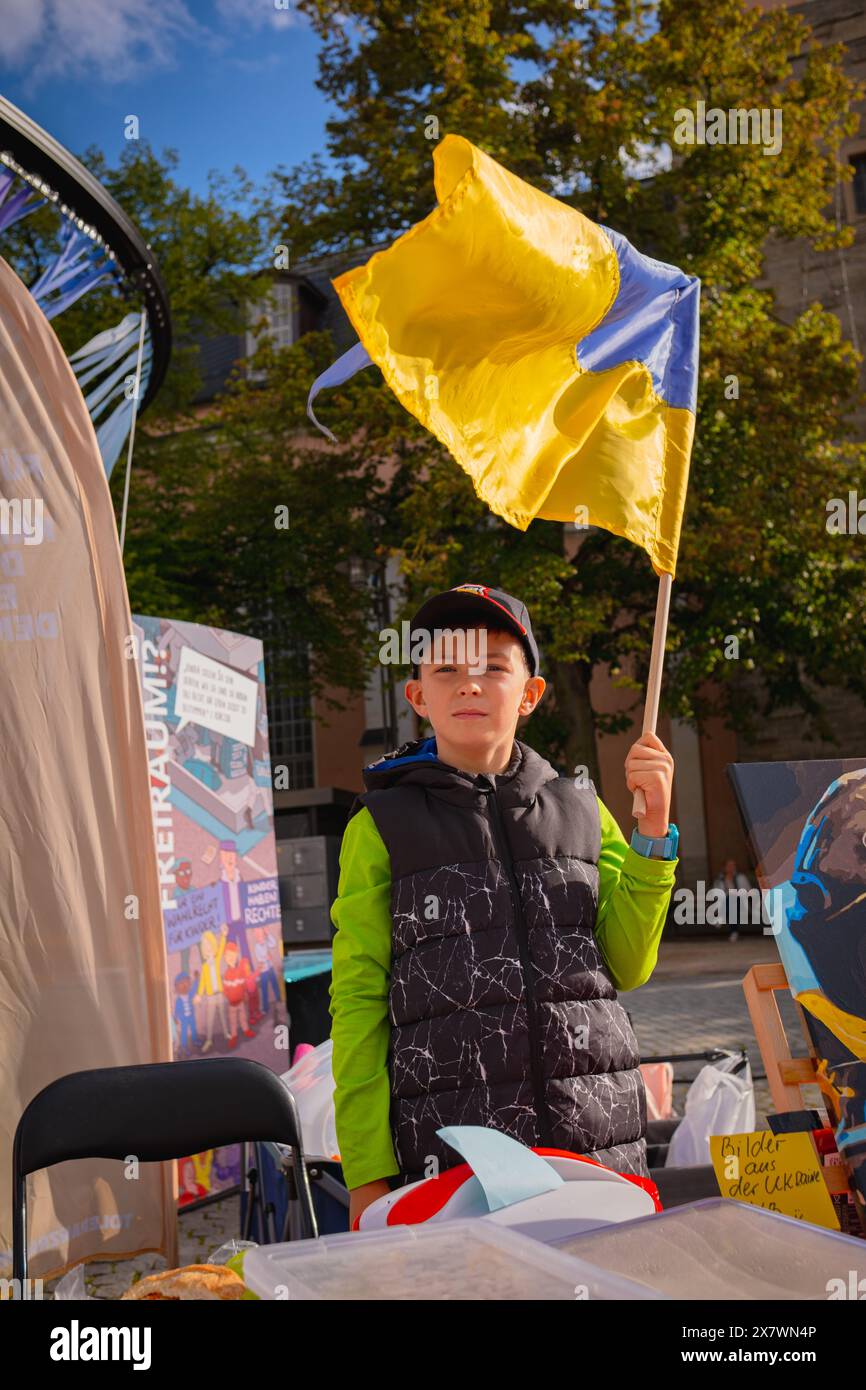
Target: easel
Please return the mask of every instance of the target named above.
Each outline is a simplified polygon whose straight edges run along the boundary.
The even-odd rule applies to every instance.
[[[742,985],[755,1035],[764,1064],[773,1103],[777,1112],[807,1109],[800,1087],[809,1084],[817,1084],[821,1090],[831,1122],[838,1120],[833,1092],[819,1068],[818,1060],[814,1056],[792,1057],[775,996],[777,990],[790,990],[782,962],[752,966],[743,979]],[[846,1169],[840,1164],[822,1165],[822,1170],[830,1196],[840,1197],[851,1192]],[[804,1037],[808,1038],[801,1006],[795,1002]]]

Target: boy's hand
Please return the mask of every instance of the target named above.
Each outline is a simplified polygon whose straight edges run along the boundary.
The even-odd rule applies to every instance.
[[[353,1231],[356,1218],[360,1216],[367,1207],[380,1197],[389,1193],[391,1189],[387,1178],[373,1181],[350,1190],[349,1229]]]
[[[654,838],[663,837],[668,831],[674,760],[656,734],[647,731],[632,746],[625,761],[627,787],[632,792],[639,788],[643,792],[646,805],[645,814],[637,819],[639,833]]]

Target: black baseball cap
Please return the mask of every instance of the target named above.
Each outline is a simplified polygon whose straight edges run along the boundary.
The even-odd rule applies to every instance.
[[[435,595],[425,601],[410,622],[410,642],[416,631],[432,632],[437,627],[487,625],[508,630],[521,642],[526,653],[531,676],[537,675],[539,668],[539,652],[532,631],[528,610],[523,602],[501,590],[477,583],[464,583]]]

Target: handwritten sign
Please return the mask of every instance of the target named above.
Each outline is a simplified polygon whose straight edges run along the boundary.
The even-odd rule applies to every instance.
[[[175,699],[175,712],[180,718],[177,734],[191,721],[213,732],[224,735],[252,747],[255,741],[256,707],[258,688],[256,681],[227,665],[196,651],[190,645],[181,648]]]
[[[169,952],[181,951],[194,945],[198,946],[204,931],[209,930],[218,934],[225,919],[224,899],[220,884],[190,891],[173,901],[171,914],[166,916],[166,945]]]
[[[711,1157],[721,1193],[725,1197],[756,1205],[838,1231],[839,1225],[814,1144],[808,1132],[773,1135],[769,1130],[710,1137]]]

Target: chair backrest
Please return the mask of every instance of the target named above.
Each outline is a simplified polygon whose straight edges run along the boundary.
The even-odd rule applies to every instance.
[[[300,1126],[292,1096],[278,1077],[263,1064],[243,1058],[218,1058],[79,1071],[60,1078],[40,1091],[24,1110],[16,1130],[13,1148],[13,1277],[23,1281],[28,1273],[26,1175],[67,1160],[86,1158],[124,1159],[132,1155],[142,1162],[166,1161],[239,1142],[270,1141],[290,1145],[303,1235],[317,1236],[317,1227],[304,1160]]]
[[[242,1058],[217,1058],[89,1070],[69,1074],[50,1084],[33,1098],[23,1113],[15,1135],[15,1168],[21,1176],[66,1160],[99,1157],[121,1159],[131,1155],[146,1163],[176,1158],[241,1141],[265,1140],[282,1142],[302,1151],[300,1130],[293,1099],[280,1079],[263,1064]]]

